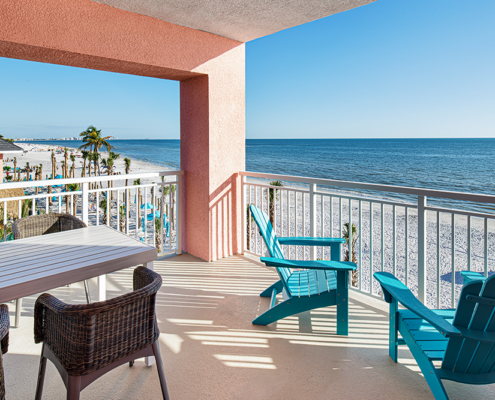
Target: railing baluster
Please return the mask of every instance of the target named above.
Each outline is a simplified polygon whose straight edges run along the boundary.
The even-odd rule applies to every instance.
[[[316,211],[317,213],[316,206],[317,208],[316,201],[316,195],[315,195],[317,188],[316,184],[311,184],[310,187],[310,195],[309,193],[310,199],[310,237],[316,237]],[[316,260],[316,246],[310,246],[310,260]]]
[[[471,216],[468,216],[467,219],[467,265],[468,271],[471,271],[471,257],[472,259],[471,252]]]
[[[147,243],[148,243],[147,221],[148,217],[148,204],[147,191],[147,187],[144,187],[144,199],[142,207],[144,206],[144,217],[142,217],[142,222],[144,230],[144,242]]]
[[[408,235],[408,228],[409,222],[408,218],[409,212],[409,207],[406,206],[405,209],[405,285],[408,286],[408,271],[409,265],[408,261],[409,259],[408,242],[409,244]]]
[[[370,225],[369,223],[370,229],[370,294],[373,294],[373,204],[370,200],[369,205],[369,211]]]
[[[488,278],[488,220],[485,216],[484,221],[484,276]]]
[[[6,242],[7,240],[7,201],[4,201],[3,204],[3,241]]]
[[[107,226],[110,226],[111,215],[110,208],[110,202],[111,202],[109,194],[109,190],[107,190],[106,193],[106,208],[107,222]]]
[[[100,193],[96,191],[95,193],[96,209],[96,225],[99,226],[100,215],[99,214],[99,206],[100,200],[99,202]]]
[[[393,231],[392,233],[393,237],[392,241],[393,247],[393,275],[396,276],[396,207],[397,206],[393,205],[392,215],[393,221]]]
[[[136,239],[139,239],[139,215],[140,211],[139,206],[139,186],[136,186],[135,193],[135,233]]]
[[[440,212],[437,212],[437,308],[440,308],[440,292],[441,288],[440,273]]]
[[[359,290],[362,290],[362,201],[360,200],[358,201],[359,207],[359,240],[359,247],[358,274],[359,283],[358,284]]]
[[[422,303],[426,305],[426,262],[425,264],[426,256],[426,196],[418,196],[418,205],[417,209],[418,217],[418,298]]]
[[[451,215],[451,271],[451,288],[452,292],[451,301],[452,308],[455,308],[455,277],[456,279],[455,272],[455,215],[453,212]]]
[[[384,205],[385,204],[381,203],[381,224],[380,228],[381,234],[381,244],[380,242],[381,248],[381,271],[384,271],[384,256],[385,258],[384,249]]]

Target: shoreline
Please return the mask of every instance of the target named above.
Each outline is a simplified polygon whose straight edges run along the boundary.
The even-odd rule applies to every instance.
[[[50,145],[48,144],[36,144],[20,142],[15,144],[24,149],[25,153],[16,156],[17,162],[17,167],[23,169],[28,162],[31,167],[42,165],[42,178],[43,180],[50,176],[52,171],[51,150],[55,150],[55,155],[57,167],[56,174],[61,174],[62,162],[64,158],[63,152],[64,148],[68,149],[70,154],[76,155],[75,166],[75,179],[80,178],[84,162],[81,156],[81,151],[75,147]],[[131,159],[131,164],[130,173],[140,173],[153,172],[174,171],[164,166],[139,160],[128,156],[127,158]],[[114,165],[113,169],[114,173],[124,175],[125,173],[124,159],[126,156],[121,153],[120,157],[114,161]],[[13,168],[13,157],[7,157],[4,161],[4,165],[9,166]],[[108,157],[108,152],[103,151],[99,153],[103,159]],[[144,178],[141,183],[150,183],[151,179]],[[72,162],[69,157],[68,161],[69,167],[69,172],[72,165]],[[107,176],[107,173],[102,172],[100,176]],[[21,173],[21,178],[26,174]]]

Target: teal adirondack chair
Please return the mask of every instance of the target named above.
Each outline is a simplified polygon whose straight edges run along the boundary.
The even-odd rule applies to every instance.
[[[411,293],[409,289],[391,274],[384,272],[378,272],[373,275],[381,285],[386,302],[390,303],[389,355],[396,363],[398,345],[406,344],[417,362],[436,400],[449,400],[441,379],[450,380],[467,384],[495,384],[495,319],[493,313],[495,306],[495,276],[482,280],[474,280],[464,285],[461,292],[457,309],[451,310],[431,310],[426,307]],[[441,361],[441,368],[434,367],[433,361]],[[402,304],[406,309],[398,309],[398,303]],[[403,339],[397,336],[399,332]]]
[[[317,238],[305,237],[277,238],[267,214],[254,205],[250,205],[250,209],[267,247],[271,257],[262,257],[261,261],[269,267],[275,267],[280,279],[260,294],[261,297],[271,297],[270,309],[254,319],[252,323],[256,325],[267,325],[280,319],[302,312],[322,307],[337,305],[337,334],[348,335],[348,272],[356,269],[356,264],[349,262],[340,262],[340,245],[346,241],[340,238]],[[280,245],[288,245],[319,246],[331,246],[331,261],[313,261],[285,260]],[[284,301],[275,305],[277,293],[282,293]],[[305,271],[291,271],[291,268],[302,269],[308,269]]]

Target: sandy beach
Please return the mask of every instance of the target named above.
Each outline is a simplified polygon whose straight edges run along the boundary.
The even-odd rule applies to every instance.
[[[55,152],[57,164],[57,170],[56,174],[62,174],[61,170],[64,159],[63,151],[65,147],[69,149],[69,154],[73,154],[77,157],[75,163],[75,178],[80,178],[83,166],[83,161],[80,150],[69,146],[58,146],[42,144],[35,144],[20,142],[15,144],[27,151],[21,155],[17,156],[17,167],[24,168],[27,162],[32,166],[38,165],[42,164],[43,174],[43,180],[50,176],[52,167],[51,155],[52,148]],[[166,171],[167,168],[150,163],[143,162],[135,159],[131,159],[131,168],[130,173],[140,173]],[[119,174],[125,174],[124,155],[121,155],[118,159],[114,161],[114,173]],[[108,152],[100,152],[102,158],[108,158]],[[153,179],[142,179],[141,183],[151,183]],[[4,161],[4,165],[13,167],[13,163]],[[69,158],[69,168],[73,165]],[[118,149],[114,149],[116,153],[119,153]],[[10,161],[13,157],[7,157]],[[107,174],[102,172],[102,176]]]

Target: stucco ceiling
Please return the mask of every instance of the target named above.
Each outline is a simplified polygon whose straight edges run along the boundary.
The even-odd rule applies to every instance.
[[[93,0],[103,4],[155,18],[172,23],[204,31],[243,42],[249,41],[295,26],[374,2],[375,0],[203,0],[199,1],[195,0]]]

